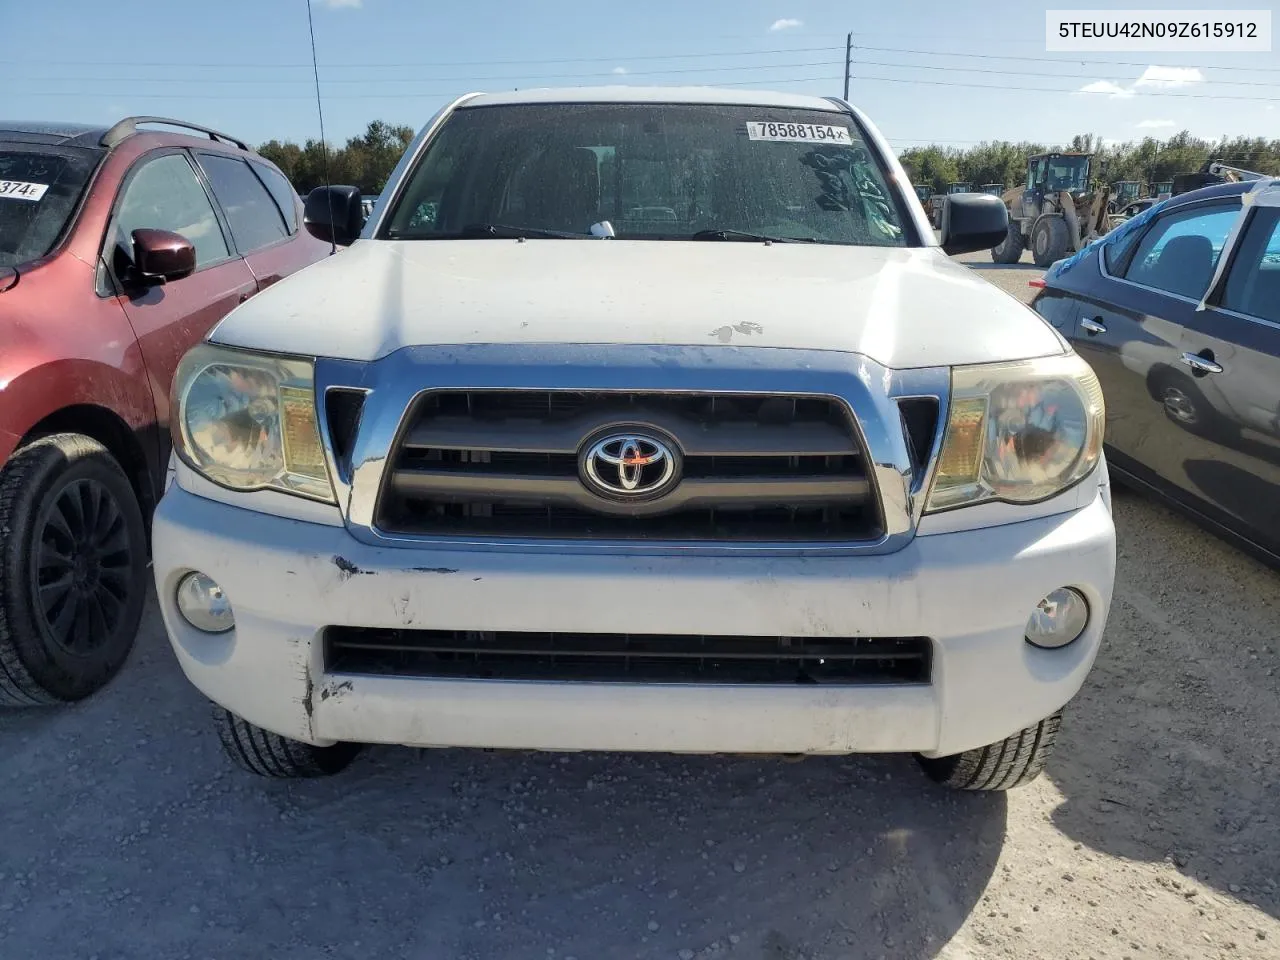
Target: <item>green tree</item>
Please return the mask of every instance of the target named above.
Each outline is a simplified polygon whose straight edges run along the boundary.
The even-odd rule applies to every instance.
[[[259,153],[276,164],[302,195],[325,183],[355,185],[364,193],[380,193],[399,159],[414,137],[414,130],[407,126],[394,126],[379,120],[370,122],[361,136],[349,138],[343,147],[324,146],[317,140],[308,140],[301,146],[288,141],[270,140],[258,147]]]

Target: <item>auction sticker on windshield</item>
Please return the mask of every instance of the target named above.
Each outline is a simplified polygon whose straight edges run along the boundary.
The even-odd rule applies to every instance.
[[[42,184],[18,181],[0,180],[0,199],[6,198],[33,201],[39,201],[48,189],[48,184]]]
[[[749,140],[793,142],[829,142],[850,145],[852,141],[850,128],[842,126],[806,123],[761,121],[745,123]]]

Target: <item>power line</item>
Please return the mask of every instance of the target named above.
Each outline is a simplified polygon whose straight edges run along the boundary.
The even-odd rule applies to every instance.
[[[876,82],[905,83],[925,85],[995,90],[1010,93],[1057,93],[1116,96],[1118,91],[1019,86],[1014,88],[991,84],[978,84],[955,81],[934,81],[910,78],[884,77],[854,75],[853,79]],[[1280,102],[1280,97],[1265,97],[1219,94],[1187,94],[1144,92],[1132,96],[1159,98],[1248,101],[1255,102]]]
[[[1024,76],[1086,81],[1135,82],[1142,78],[1111,76],[1102,76],[1091,74],[1075,77],[1067,74],[1038,71],[1001,70],[992,68],[962,67],[922,64],[907,64],[859,59],[856,64],[860,65],[919,70],[948,71],[1015,76]],[[1276,88],[1276,81],[1236,81],[1202,80],[1197,82],[1228,86],[1258,86]]]
[[[900,83],[1001,91],[1007,93],[1036,93],[1077,94],[1114,97],[1125,94],[1147,98],[1259,102],[1280,102],[1280,97],[1269,97],[1223,94],[1214,94],[1143,92],[1038,86],[1011,86],[955,81],[851,74],[851,79],[872,82]],[[230,94],[156,94],[111,92],[110,96],[126,96],[137,99],[263,100],[285,100],[310,99],[301,95],[277,94],[236,95]],[[337,100],[402,99],[451,97],[460,92],[456,88],[450,91],[400,93],[334,94],[326,98]],[[816,82],[838,79],[831,76],[814,77],[791,77],[704,83],[703,86],[743,86]],[[41,90],[28,93],[28,97],[57,97],[90,95],[83,91],[57,91]],[[419,82],[452,82],[467,83],[487,78],[472,77],[468,78],[427,78],[421,81],[399,80],[400,84]],[[790,67],[833,66],[840,65],[841,61],[824,61],[808,64],[774,65],[778,70]],[[487,79],[522,82],[530,77],[498,77]],[[611,73],[584,76],[616,76]],[[674,72],[715,72],[695,70]],[[560,75],[567,78],[585,75]],[[862,60],[857,66],[867,65]],[[1063,78],[1084,80],[1089,78]]]
[[[309,100],[312,96],[290,94],[282,95],[270,94],[266,95],[244,94],[229,95],[217,94],[130,94],[125,95],[128,99],[149,100],[283,101]],[[422,92],[399,94],[395,93],[379,94],[343,94],[327,96],[325,100],[451,99],[459,94],[457,89],[449,91]],[[833,75],[792,78],[773,78],[757,80],[743,80],[730,83],[709,83],[702,86],[719,87],[824,82],[839,83],[839,76]],[[35,97],[73,97],[86,96],[84,92],[70,91],[34,91],[26,96]]]
[[[970,59],[999,60],[1014,60],[1038,63],[1083,64],[1139,67],[1146,68],[1153,65],[1149,62],[1134,62],[1107,60],[1072,59],[986,54],[965,53],[886,47],[862,46],[854,43],[854,48],[876,52],[904,53],[927,56],[940,56]],[[1188,69],[1280,73],[1280,68],[1189,65],[1167,65],[1177,69]]]
[[[512,81],[520,83],[530,80],[615,77],[621,80],[627,77],[674,74],[736,72],[755,70],[804,68],[842,65],[844,60],[828,60],[797,63],[777,63],[752,65],[682,68],[642,71],[583,73],[407,78],[324,79],[323,85],[339,84],[404,83],[431,83]],[[242,78],[194,79],[180,78],[165,81],[166,85],[174,83],[223,84],[311,84],[312,79],[256,79]],[[137,77],[78,77],[33,78],[43,82],[51,81],[144,83],[152,82],[155,78]]]
[[[489,59],[477,61],[429,62],[408,62],[346,63],[321,65],[325,70],[405,67],[455,67],[509,65],[530,65],[609,62],[618,63],[674,59],[704,59],[735,56],[757,56],[792,53],[840,52],[844,46],[802,47],[674,54],[574,58],[514,59]],[[246,68],[282,68],[286,69],[311,68],[311,62],[285,63],[193,63],[178,61],[159,62],[129,61],[130,67],[194,67],[227,69]],[[53,65],[119,66],[121,61],[58,61],[54,60],[22,61],[0,59],[0,64],[26,66]]]

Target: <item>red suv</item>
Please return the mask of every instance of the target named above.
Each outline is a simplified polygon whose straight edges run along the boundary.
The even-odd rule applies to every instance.
[[[179,359],[233,308],[276,281],[327,255],[332,248],[302,229],[302,202],[280,170],[232,137],[201,127],[160,118],[130,117],[107,129],[73,125],[0,125],[0,517],[0,706],[76,701],[102,687],[122,666],[133,644],[147,591],[147,519],[163,488],[169,454],[170,384]],[[182,129],[185,133],[144,130],[143,126]]]

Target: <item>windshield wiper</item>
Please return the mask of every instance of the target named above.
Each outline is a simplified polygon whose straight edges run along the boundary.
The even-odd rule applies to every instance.
[[[691,235],[690,239],[696,241],[733,241],[775,243],[821,243],[817,238],[809,237],[781,237],[765,235],[730,229],[708,229],[697,231]]]
[[[535,238],[557,238],[562,239],[589,238],[588,234],[530,228],[509,225],[488,223],[467,224],[454,236],[459,239],[474,238],[508,238],[512,239]]]

